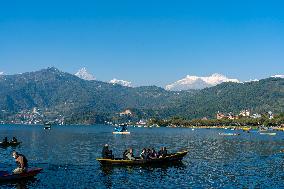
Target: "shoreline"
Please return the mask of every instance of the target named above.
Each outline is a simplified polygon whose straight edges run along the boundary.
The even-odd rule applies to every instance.
[[[234,130],[239,130],[246,131],[255,130],[259,130],[260,128],[260,126],[142,126],[134,125],[130,125],[127,127],[144,128],[179,128],[198,129],[215,129]],[[83,126],[87,127],[92,126],[99,126],[97,125],[103,126],[107,126],[116,127],[115,125],[111,125],[100,123],[96,124],[70,124],[58,125],[56,124],[51,126],[60,126],[64,127],[73,126]],[[11,123],[3,124],[4,123],[0,124],[0,127],[5,125],[6,126],[26,126],[39,127],[43,127],[46,125],[42,124],[27,124],[15,123],[9,124]],[[279,126],[277,127],[266,127],[269,128],[275,131],[284,131],[284,127]]]

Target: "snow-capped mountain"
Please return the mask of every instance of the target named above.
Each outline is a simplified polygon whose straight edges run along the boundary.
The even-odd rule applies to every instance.
[[[284,75],[275,75],[273,76],[270,77],[277,78],[284,78]]]
[[[80,78],[86,80],[96,80],[96,79],[92,74],[88,73],[87,69],[85,68],[86,67],[82,68],[79,70],[78,71],[75,75]]]
[[[251,79],[247,81],[242,82],[244,83],[257,82],[260,80],[258,79]]]
[[[3,74],[5,73],[0,71],[0,75],[5,75]]]
[[[181,90],[198,89],[202,89],[207,87],[211,87],[219,84],[225,82],[235,82],[239,83],[239,80],[235,79],[231,79],[223,75],[215,73],[215,74],[212,75],[207,77],[192,76],[188,75],[184,78],[166,86],[166,89],[169,90],[177,91]]]
[[[109,81],[111,82],[108,83],[117,84],[128,87],[132,87],[131,82],[123,80],[119,80],[115,78]]]

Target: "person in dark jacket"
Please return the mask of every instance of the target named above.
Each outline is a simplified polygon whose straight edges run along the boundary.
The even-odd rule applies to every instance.
[[[2,144],[8,144],[8,139],[9,138],[5,137],[2,142]]]
[[[161,158],[165,157],[167,154],[167,152],[166,147],[162,147],[160,151],[158,153],[158,157]]]
[[[114,159],[114,157],[112,153],[112,150],[109,150],[109,148],[108,144],[105,144],[102,150],[102,157],[106,159]]]
[[[154,148],[153,147],[150,153],[150,159],[156,159],[157,158],[157,154]]]

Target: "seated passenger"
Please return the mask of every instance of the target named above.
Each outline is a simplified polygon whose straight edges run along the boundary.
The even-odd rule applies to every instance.
[[[166,156],[167,154],[167,152],[166,147],[162,147],[160,151],[158,153],[158,157],[161,158]]]
[[[157,158],[157,154],[154,148],[153,147],[150,153],[150,159],[156,159]]]
[[[126,160],[127,160],[126,154],[128,153],[128,150],[125,150],[123,153],[123,159]]]
[[[108,146],[109,148],[108,144],[105,144],[102,150],[102,157],[106,159],[114,159],[114,157],[112,153],[112,150],[109,150]]]
[[[126,158],[129,160],[135,160],[135,157],[134,157],[132,148],[130,148],[126,154]]]
[[[141,159],[147,159],[147,153],[146,148],[143,148],[143,149],[140,155]]]
[[[16,137],[13,137],[11,141],[11,142],[16,143],[17,141]]]
[[[146,159],[150,159],[151,151],[152,150],[148,149],[146,151]]]

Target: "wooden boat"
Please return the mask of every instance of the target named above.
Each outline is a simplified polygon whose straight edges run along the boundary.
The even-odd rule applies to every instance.
[[[0,147],[9,147],[10,146],[15,147],[21,144],[21,142],[8,142],[6,143],[0,142]]]
[[[174,154],[169,154],[162,158],[152,159],[146,159],[148,160],[137,158],[134,160],[125,160],[121,158],[109,159],[97,158],[97,162],[98,160],[101,164],[102,165],[121,165],[125,166],[140,165],[153,165],[157,164],[175,162],[180,161],[184,158],[183,157],[187,155],[188,151],[181,151],[183,152],[172,153]]]
[[[6,171],[0,171],[0,182],[4,182],[11,181],[20,180],[29,178],[33,178],[34,177],[38,174],[44,169],[40,168],[32,168],[34,169],[30,169],[26,172],[18,174],[12,174]]]
[[[123,132],[118,131],[114,131],[113,134],[130,134],[130,132],[128,131],[121,131]]]

